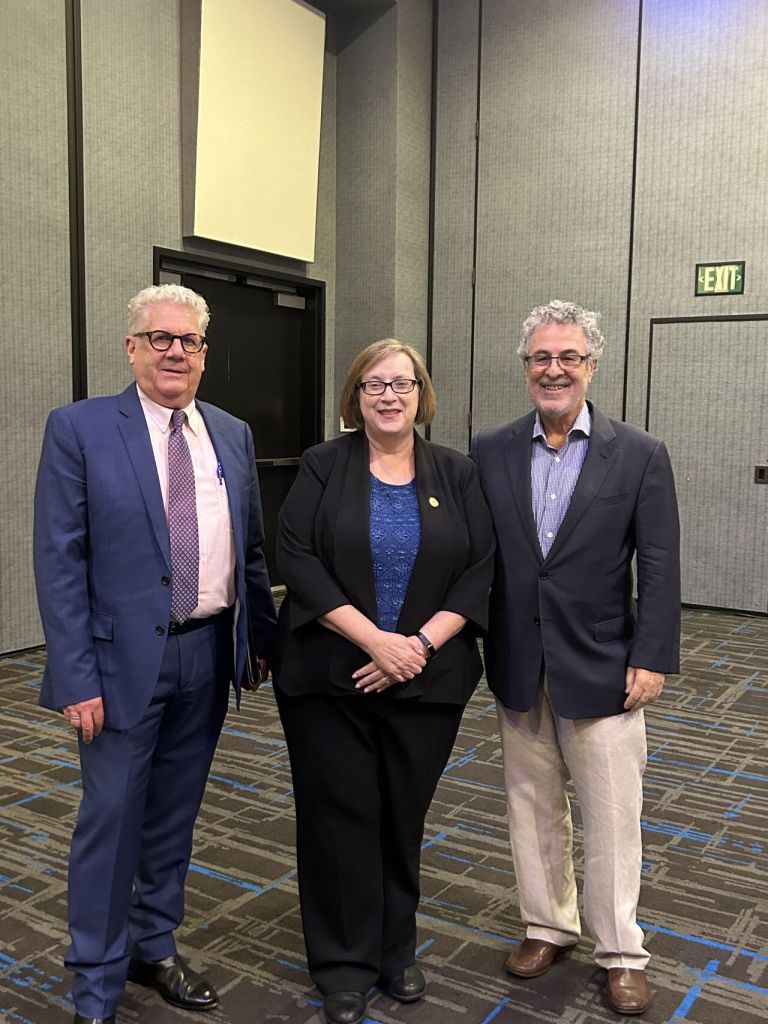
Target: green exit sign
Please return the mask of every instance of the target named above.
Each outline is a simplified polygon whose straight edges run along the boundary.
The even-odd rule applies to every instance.
[[[695,296],[712,295],[731,295],[744,294],[745,261],[738,262],[716,263],[710,264],[700,263],[696,264],[696,277]]]

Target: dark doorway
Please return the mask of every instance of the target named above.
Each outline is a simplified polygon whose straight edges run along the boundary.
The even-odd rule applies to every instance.
[[[279,508],[295,478],[302,451],[322,439],[323,383],[323,284],[307,279],[262,273],[259,269],[205,259],[202,265],[188,254],[168,252],[159,268],[165,281],[171,275],[206,298],[212,313],[207,338],[209,348],[198,397],[221,407],[250,424],[254,436],[266,533],[265,550],[272,584],[280,583],[274,553]]]

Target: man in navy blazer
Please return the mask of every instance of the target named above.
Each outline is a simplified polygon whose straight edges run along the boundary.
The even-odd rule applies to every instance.
[[[247,649],[248,616],[256,654],[266,652],[276,618],[262,548],[264,528],[250,427],[216,407],[194,400],[205,364],[208,309],[203,297],[176,284],[145,288],[130,301],[126,348],[136,382],[116,396],[86,400],[52,411],[46,428],[36,488],[34,544],[36,586],[48,651],[40,704],[61,711],[78,735],[83,791],[70,854],[68,915],[71,943],[64,963],[74,972],[75,1024],[111,1023],[127,978],[156,989],[165,1000],[186,1010],[210,1010],[219,1003],[215,989],[177,954],[173,933],[184,915],[184,881],[190,861],[193,829],[233,683],[239,700]],[[190,475],[184,495],[189,504],[173,519],[194,547],[194,559],[186,548],[181,561],[169,522],[169,490],[175,503],[179,485],[170,469],[170,440],[174,432]],[[194,585],[185,615],[171,612],[192,579]]]
[[[479,433],[471,448],[494,522],[497,544],[488,638],[485,647],[487,678],[498,701],[511,839],[526,939],[507,957],[507,971],[524,979],[541,975],[581,937],[572,856],[572,826],[566,783],[571,777],[581,806],[584,838],[584,905],[598,964],[607,970],[606,1000],[618,1014],[642,1014],[652,999],[644,969],[649,958],[635,917],[640,888],[642,779],[647,753],[643,708],[660,695],[666,673],[678,671],[680,610],[678,515],[672,471],[664,444],[635,427],[605,418],[585,397],[604,345],[597,314],[557,300],[535,309],[525,323],[519,352],[534,411],[510,424]],[[637,566],[637,596],[634,600],[633,557]]]

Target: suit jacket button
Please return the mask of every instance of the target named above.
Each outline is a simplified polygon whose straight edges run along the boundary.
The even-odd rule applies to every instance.
[[[544,580],[548,579],[549,577],[549,573],[545,571],[541,571],[538,575],[539,575],[539,579]]]
[[[540,623],[540,618],[538,617],[534,617],[533,622],[534,620],[534,624],[539,625]]]
[[[161,582],[163,586],[169,586],[171,582],[170,578],[166,576],[162,576],[161,578]]]
[[[155,632],[157,636],[162,636],[165,634],[166,630],[164,626],[162,625],[157,625],[155,628]]]

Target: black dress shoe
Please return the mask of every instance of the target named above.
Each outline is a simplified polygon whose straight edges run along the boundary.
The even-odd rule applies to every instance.
[[[179,954],[157,961],[141,961],[132,959],[129,965],[128,980],[155,989],[165,1001],[176,1007],[192,1011],[208,1011],[214,1009],[219,1003],[219,997],[212,985],[203,977],[192,969]]]
[[[414,1002],[422,998],[426,991],[427,983],[421,970],[416,964],[412,964],[387,979],[381,979],[380,986],[383,991],[393,998],[403,1003]]]
[[[343,991],[324,995],[324,1014],[328,1024],[359,1024],[365,1017],[367,1005],[366,993],[355,991]]]
[[[74,1018],[74,1024],[115,1024],[115,1015],[113,1014],[106,1017],[87,1017],[83,1016],[78,1013],[75,1013]]]

